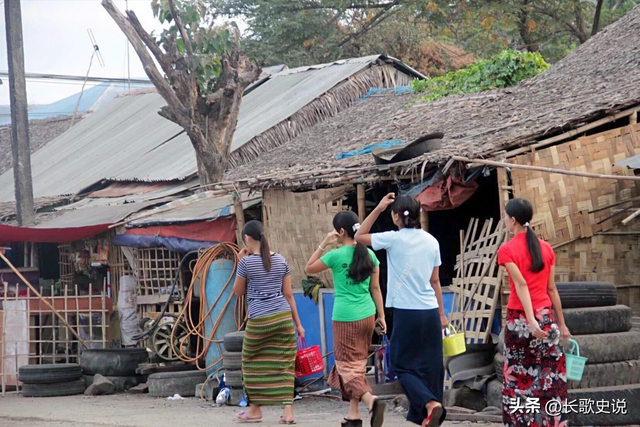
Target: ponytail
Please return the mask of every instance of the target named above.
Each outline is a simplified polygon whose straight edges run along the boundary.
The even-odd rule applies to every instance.
[[[260,252],[263,263],[263,267],[267,272],[271,271],[272,264],[270,247],[267,239],[264,233],[264,228],[261,222],[256,220],[253,220],[246,223],[242,231],[243,237],[246,235],[250,236],[253,239],[260,242]]]
[[[420,204],[416,199],[410,196],[404,195],[396,198],[391,208],[393,212],[399,215],[403,228],[414,229],[420,228]]]
[[[527,199],[515,198],[510,200],[505,207],[505,211],[508,216],[512,218],[526,229],[526,240],[528,249],[531,259],[531,264],[530,271],[537,273],[543,270],[545,266],[538,237],[532,229],[530,223],[533,217],[533,208],[531,204]]]
[[[353,256],[347,276],[354,281],[358,283],[362,282],[371,276],[375,267],[373,260],[366,245],[358,242],[355,247]],[[339,231],[344,229],[346,234],[349,238],[354,239],[355,234],[359,226],[359,220],[357,215],[352,211],[343,211],[335,215],[333,221],[334,230]]]

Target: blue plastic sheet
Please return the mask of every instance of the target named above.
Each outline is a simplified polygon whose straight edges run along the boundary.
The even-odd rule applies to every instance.
[[[196,251],[203,248],[208,248],[220,242],[209,242],[192,240],[188,239],[169,237],[158,236],[138,235],[122,234],[114,236],[113,244],[117,246],[122,246],[142,248],[163,247],[176,252],[185,252]]]
[[[405,145],[401,139],[395,139],[389,140],[368,146],[362,149],[347,152],[343,152],[337,155],[336,159],[340,160],[346,158],[371,153],[373,149],[378,148],[390,148]]]

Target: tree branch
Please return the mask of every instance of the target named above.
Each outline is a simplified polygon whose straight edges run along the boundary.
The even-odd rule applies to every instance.
[[[598,0],[595,11],[592,29],[591,36],[594,36],[598,31],[600,23],[601,12],[603,5],[604,0]]]
[[[338,46],[341,47],[353,40],[358,38],[392,14],[385,16],[384,15],[389,11],[396,5],[400,4],[401,0],[395,0],[392,2],[387,4],[385,8],[379,12],[368,22],[359,30],[353,33],[339,43]]]
[[[182,22],[179,12],[175,4],[175,0],[168,0],[168,2],[173,18],[180,33],[184,42],[185,48],[189,57],[192,58],[194,54],[192,44],[191,46],[191,41]]]
[[[155,41],[144,29],[142,25],[133,11],[129,10],[126,12],[130,22],[135,31],[147,47],[153,54],[155,58],[162,68],[165,74],[169,77],[171,77],[172,69],[170,64],[165,55]]]

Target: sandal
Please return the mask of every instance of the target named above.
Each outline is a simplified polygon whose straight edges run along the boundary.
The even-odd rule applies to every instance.
[[[251,418],[247,416],[245,411],[240,411],[242,412],[237,413],[235,419],[237,422],[244,423],[258,423],[262,421],[262,418]]]
[[[285,416],[280,416],[279,423],[280,424],[292,425],[296,424],[296,423],[295,419],[290,421],[285,420],[284,417]]]
[[[386,408],[386,403],[382,402],[377,398],[374,402],[370,411],[369,410],[370,417],[371,427],[381,427],[384,421],[384,415]]]
[[[436,421],[435,427],[439,427],[440,425],[440,420],[442,417],[443,413],[443,409],[442,405],[439,405],[432,409],[431,413],[429,414],[428,414],[426,426],[431,427],[431,420],[435,415],[435,423]]]
[[[362,427],[362,420],[360,419],[350,419],[344,418],[344,421],[341,422],[341,426],[346,427]]]

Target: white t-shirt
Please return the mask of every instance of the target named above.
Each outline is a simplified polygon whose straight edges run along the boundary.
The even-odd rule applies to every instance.
[[[438,302],[430,281],[434,268],[439,267],[441,263],[439,243],[432,235],[420,229],[409,229],[405,228],[398,231],[393,231],[371,234],[372,249],[377,250],[385,249],[387,251],[388,273],[386,307],[392,308],[424,310],[438,308]]]

